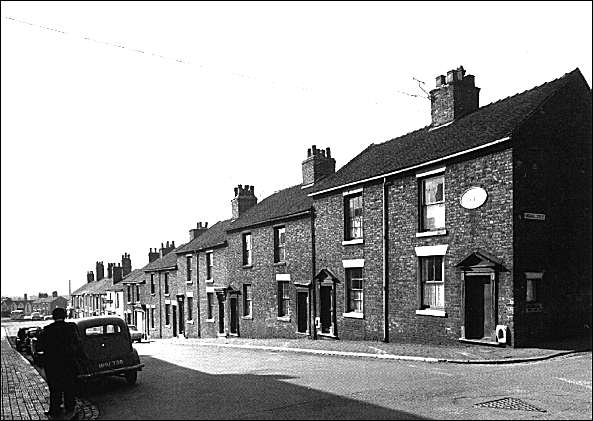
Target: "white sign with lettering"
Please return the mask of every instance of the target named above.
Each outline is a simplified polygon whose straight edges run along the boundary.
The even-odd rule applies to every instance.
[[[524,213],[524,219],[536,220],[545,221],[546,216],[545,214],[533,213]]]
[[[487,198],[487,193],[484,189],[480,187],[474,186],[465,191],[462,195],[460,199],[460,203],[463,208],[468,209],[475,209],[483,205]]]

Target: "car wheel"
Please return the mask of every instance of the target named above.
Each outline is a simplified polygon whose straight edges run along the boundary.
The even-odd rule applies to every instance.
[[[136,383],[137,379],[137,371],[130,371],[125,374],[126,382],[130,385],[132,385]]]

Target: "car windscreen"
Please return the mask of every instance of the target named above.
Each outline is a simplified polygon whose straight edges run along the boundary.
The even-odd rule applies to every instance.
[[[85,336],[109,335],[114,335],[121,334],[122,332],[121,326],[113,324],[106,324],[104,325],[87,327],[85,330]]]

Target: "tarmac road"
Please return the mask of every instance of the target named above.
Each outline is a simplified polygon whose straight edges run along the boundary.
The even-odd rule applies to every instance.
[[[197,343],[172,340],[159,340],[149,343],[134,344],[145,366],[135,386],[126,386],[124,379],[112,378],[89,386],[82,396],[99,406],[102,419],[413,419],[425,418],[448,419],[591,419],[591,353],[581,353],[540,362],[505,365],[465,365],[381,360],[202,346]],[[527,404],[541,410],[482,408],[473,405],[503,398],[515,398],[514,404]]]

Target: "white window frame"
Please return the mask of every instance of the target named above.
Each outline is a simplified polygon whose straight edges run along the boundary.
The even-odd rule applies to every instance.
[[[415,253],[417,257],[417,288],[420,288],[419,295],[420,299],[418,301],[417,306],[416,315],[432,316],[439,317],[446,317],[447,315],[446,311],[445,290],[446,285],[445,268],[445,257],[449,244],[440,244],[442,245],[425,246],[415,247]],[[443,286],[443,308],[422,308],[423,286],[421,270],[421,257],[434,257],[438,256],[442,257],[441,277]]]

